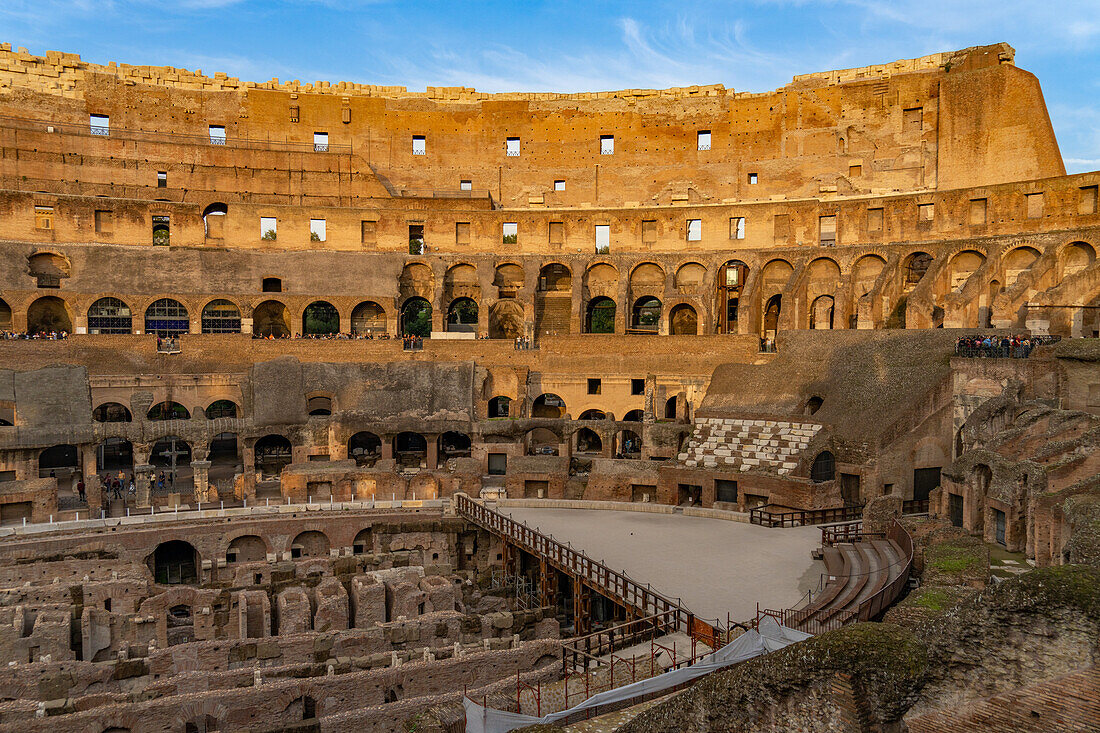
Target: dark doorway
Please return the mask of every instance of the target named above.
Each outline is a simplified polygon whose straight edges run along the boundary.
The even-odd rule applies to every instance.
[[[840,485],[842,497],[845,506],[855,506],[860,504],[860,476],[857,474],[852,474],[840,473]]]
[[[949,494],[949,514],[952,525],[956,527],[963,527],[963,496],[955,494]]]
[[[914,500],[923,501],[929,498],[930,491],[940,486],[941,476],[941,467],[932,467],[928,468],[914,469]]]

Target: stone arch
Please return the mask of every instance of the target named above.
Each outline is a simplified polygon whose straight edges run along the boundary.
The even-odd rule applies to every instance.
[[[355,335],[375,335],[387,333],[387,324],[386,313],[383,307],[375,301],[361,301],[353,310],[351,316],[351,333]]]
[[[511,409],[511,398],[506,396],[495,396],[488,401],[487,414],[489,418],[494,418],[509,417]]]
[[[4,300],[0,298],[0,331],[10,331],[12,328],[12,310],[9,304]]]
[[[583,411],[578,418],[580,420],[607,420],[607,413],[597,408],[591,408]]]
[[[566,292],[571,290],[572,284],[572,275],[569,267],[559,262],[551,262],[546,264],[540,269],[538,287],[538,292]]]
[[[311,303],[303,310],[301,334],[305,336],[315,335],[320,336],[336,334],[340,332],[340,317],[338,309],[328,301],[318,300]]]
[[[1086,241],[1074,241],[1065,246],[1060,253],[1060,261],[1062,272],[1062,279],[1085,269],[1096,262],[1096,252],[1094,247]]]
[[[663,290],[665,282],[665,271],[660,265],[654,262],[643,262],[636,265],[631,271],[629,279],[630,288],[633,290],[637,288],[659,288]]]
[[[255,470],[263,476],[273,474],[277,476],[285,466],[292,462],[292,446],[289,440],[284,436],[276,434],[269,434],[257,440],[254,447],[255,463]]]
[[[615,458],[640,458],[642,450],[642,437],[636,432],[629,429],[625,429],[617,432],[614,438]]]
[[[381,449],[382,445],[380,437],[371,431],[360,431],[350,437],[347,444],[347,457],[354,460],[358,466],[372,466],[381,456]]]
[[[434,274],[429,266],[421,262],[412,262],[405,265],[399,279],[399,292],[402,300],[406,301],[413,297],[421,297],[430,303],[433,299],[434,291]]]
[[[469,435],[465,433],[454,431],[448,431],[441,434],[438,439],[438,455],[440,460],[446,460],[447,458],[470,457],[471,445],[471,440]]]
[[[657,333],[659,329],[663,307],[660,299],[651,295],[646,295],[636,299],[631,312],[631,331],[645,333]]]
[[[514,299],[499,300],[491,305],[489,311],[489,338],[496,339],[514,339],[522,337],[525,332],[525,324],[522,306]]]
[[[210,403],[204,412],[207,419],[232,418],[237,418],[241,417],[240,408],[234,401],[227,399],[219,399]]]
[[[241,312],[238,306],[228,299],[215,299],[206,304],[202,309],[200,318],[201,324],[201,332],[205,334],[228,333],[241,333]]]
[[[563,418],[566,414],[566,404],[564,400],[557,395],[552,393],[544,393],[535,398],[532,404],[532,409],[531,416],[537,418]]]
[[[228,212],[227,204],[220,202],[214,202],[205,207],[202,216],[204,227],[204,235],[208,238],[224,238],[225,218]]]
[[[146,559],[146,563],[153,574],[154,580],[157,584],[168,585],[182,584],[190,585],[199,583],[198,573],[201,566],[199,553],[193,545],[183,540],[174,539],[160,543]]]
[[[190,412],[181,404],[175,401],[167,400],[156,404],[151,407],[147,414],[146,419],[152,421],[177,420],[189,420],[191,417]]]
[[[266,560],[271,550],[266,542],[260,535],[252,534],[243,534],[236,537],[229,542],[225,555],[227,563],[246,562],[258,562]]]
[[[453,300],[447,308],[446,328],[447,332],[469,332],[476,333],[478,325],[479,313],[477,302],[469,297],[463,296]]]
[[[599,296],[590,300],[586,309],[584,327],[584,333],[594,333],[611,334],[615,332],[616,303],[611,297]]]
[[[268,337],[281,338],[289,337],[291,333],[289,312],[285,304],[277,300],[265,300],[253,309],[253,332],[255,336],[264,338]]]
[[[826,450],[819,453],[814,459],[811,465],[810,472],[811,481],[816,483],[830,481],[835,479],[835,458],[832,452]]]
[[[68,257],[56,252],[48,251],[39,251],[27,257],[28,269],[28,274],[37,279],[37,288],[60,288],[60,280],[71,276],[71,263]]]
[[[561,437],[550,430],[546,428],[536,428],[527,432],[524,436],[525,455],[558,455],[561,441]]]
[[[189,332],[190,327],[188,309],[177,300],[170,298],[161,298],[150,304],[145,312],[144,332],[162,337],[172,338]]]
[[[93,420],[97,422],[132,422],[132,415],[129,409],[121,403],[115,402],[106,402],[97,406],[93,411]]]
[[[715,286],[716,294],[716,333],[723,334],[734,334],[738,332],[739,313],[741,296],[749,270],[748,266],[740,260],[728,260],[719,269]]]
[[[60,472],[67,472],[78,471],[80,467],[80,459],[77,446],[69,444],[63,444],[50,447],[40,452],[38,457],[39,477],[45,478]]]
[[[905,258],[901,270],[904,284],[907,288],[914,286],[920,282],[931,266],[934,259],[931,254],[923,251],[915,251],[908,254]]]
[[[291,542],[289,548],[292,559],[307,558],[316,558],[329,557],[331,544],[326,534],[318,530],[307,530],[297,534]]]
[[[510,262],[498,264],[494,271],[493,285],[498,289],[498,298],[514,298],[525,281],[525,274],[523,269],[520,265]]]
[[[1025,245],[1014,248],[1005,254],[1002,261],[1002,265],[1004,273],[1004,288],[1011,288],[1019,277],[1028,270],[1040,256],[1040,252],[1033,247]]]
[[[360,530],[355,536],[353,540],[353,554],[357,555],[373,553],[374,548],[374,541],[373,528],[369,526]]]
[[[68,306],[63,299],[56,296],[44,296],[33,301],[28,308],[27,315],[27,332],[33,334],[72,332],[72,318]]]
[[[422,434],[409,431],[404,431],[396,435],[393,439],[393,456],[399,465],[415,468],[426,466],[427,454],[427,440]]]
[[[574,435],[574,440],[575,448],[578,453],[600,453],[603,449],[603,440],[598,433],[589,428],[585,427],[578,430]]]
[[[617,292],[619,276],[618,270],[610,263],[600,261],[591,264],[585,271],[584,284],[588,298],[594,298],[598,296],[607,296],[614,297]]]
[[[644,411],[640,409],[634,409],[629,411],[623,416],[622,420],[626,422],[642,422],[644,418]]]
[[[775,294],[768,299],[762,313],[762,326],[761,337],[765,339],[774,341],[778,332],[782,305],[782,294]]]
[[[964,249],[952,256],[948,263],[946,288],[947,292],[960,291],[964,287],[974,273],[984,264],[986,257],[979,251],[971,249]]]
[[[854,263],[852,270],[852,280],[853,294],[857,299],[870,293],[886,264],[886,260],[878,254],[865,254]]]
[[[692,292],[700,290],[706,284],[707,268],[699,262],[692,261],[683,264],[677,269],[674,278],[675,286],[679,292]]]
[[[415,296],[408,299],[403,303],[400,314],[400,329],[402,335],[425,337],[430,337],[432,329],[432,307],[429,301],[420,296]]]
[[[834,315],[835,303],[834,298],[830,295],[821,295],[814,299],[810,307],[809,320],[809,328],[815,330],[831,330],[834,326]]]
[[[121,299],[109,296],[96,300],[89,308],[87,312],[88,334],[132,334],[132,312],[129,306]]]
[[[669,332],[673,335],[697,335],[699,321],[697,313],[694,307],[687,303],[680,303],[671,309],[669,315]]]
[[[443,285],[444,301],[452,301],[461,298],[467,298],[474,301],[480,300],[481,294],[477,271],[475,267],[468,263],[459,263],[449,267],[444,276]]]

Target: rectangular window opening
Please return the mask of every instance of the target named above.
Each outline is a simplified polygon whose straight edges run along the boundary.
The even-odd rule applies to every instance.
[[[610,225],[595,225],[595,252],[598,254],[607,254],[610,250]]]
[[[748,185],[756,185],[758,182],[758,173],[748,173]]]
[[[426,155],[426,140],[425,136],[414,135],[412,138],[412,155]]]
[[[602,386],[602,378],[587,378],[587,394],[592,395],[596,395],[601,394]]]
[[[849,167],[849,178],[860,177],[862,174],[862,164],[851,164]]]
[[[472,180],[460,180],[460,190],[465,191],[472,191]]]
[[[970,200],[969,211],[969,225],[985,225],[987,222],[987,199],[981,198]]]
[[[53,228],[53,220],[54,208],[51,206],[34,206],[35,220],[35,228],[48,230]]]
[[[376,240],[377,221],[371,220],[361,220],[361,243],[366,244],[374,244]]]
[[[158,171],[157,176],[157,188],[167,188],[167,171]]]
[[[927,203],[923,204],[918,204],[918,222],[923,223],[931,223],[934,219],[935,209],[933,203]]]
[[[835,215],[827,215],[819,217],[819,242],[821,246],[835,246],[837,237],[837,223]]]
[[[701,241],[702,237],[701,219],[691,219],[687,221],[687,228],[686,235],[687,241]]]
[[[550,221],[548,229],[548,238],[549,244],[560,247],[564,244],[564,222],[556,221]]]
[[[95,210],[95,232],[102,234],[108,234],[112,232],[113,218],[113,212],[108,210]]]
[[[409,248],[409,254],[416,255],[423,255],[426,251],[424,228],[424,224],[410,224],[408,228]]]
[[[615,141],[613,135],[600,135],[600,151],[601,155],[610,155],[614,154]]]
[[[774,217],[774,236],[775,240],[785,242],[789,238],[790,232],[790,220],[788,214],[776,214]]]
[[[1044,209],[1044,202],[1043,193],[1033,193],[1025,195],[1027,207],[1027,218],[1042,218]]]
[[[266,241],[277,241],[277,219],[274,217],[260,217],[260,239]]]
[[[90,124],[90,132],[92,135],[107,136],[109,135],[109,116],[93,114],[89,116]]]
[[[566,187],[566,183],[565,180],[554,180],[554,191],[559,192],[565,191]]]
[[[643,244],[655,244],[657,240],[657,220],[643,220],[642,225],[642,238]]]
[[[730,217],[729,239],[743,240],[745,237],[745,217]]]
[[[644,395],[645,391],[645,378],[631,378],[631,395]]]
[[[911,133],[920,133],[923,128],[923,107],[916,107],[903,110],[903,131]]]
[[[506,140],[506,157],[520,157],[520,137],[508,137]]]
[[[461,245],[466,245],[470,244],[470,228],[471,226],[469,222],[456,222],[456,244]]]
[[[518,241],[518,223],[512,222],[506,222],[502,224],[502,243],[507,244],[516,244]]]
[[[314,132],[313,138],[314,146],[314,151],[319,152],[324,152],[328,151],[329,139],[327,132]]]
[[[884,222],[884,208],[870,208],[867,213],[867,227],[869,232],[880,232],[883,230]]]
[[[1098,193],[1098,186],[1094,185],[1080,188],[1079,214],[1092,214],[1097,213]]]
[[[322,242],[326,241],[326,219],[310,219],[310,240],[316,242]]]
[[[711,132],[708,130],[698,131],[697,138],[697,149],[701,151],[711,150]]]
[[[226,145],[226,130],[224,126],[218,125],[209,125],[209,140],[212,145]]]

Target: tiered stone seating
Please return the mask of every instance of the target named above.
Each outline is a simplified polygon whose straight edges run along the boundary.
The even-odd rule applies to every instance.
[[[874,539],[853,543],[840,543],[832,547],[824,548],[823,559],[829,578],[825,586],[819,594],[806,608],[801,610],[794,619],[796,626],[811,633],[824,628],[840,613],[858,611],[860,604],[877,593],[897,578],[902,571],[905,563],[903,551],[892,540]]]
[[[820,424],[757,419],[723,418],[696,418],[694,431],[685,448],[678,456],[678,460],[687,467],[718,468],[729,468],[742,471],[757,470],[773,471],[779,474],[788,474],[796,467],[799,455],[821,428]]]

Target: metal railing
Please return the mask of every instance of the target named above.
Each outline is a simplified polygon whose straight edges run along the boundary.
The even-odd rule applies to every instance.
[[[886,535],[880,532],[876,533],[867,533],[863,531],[863,524],[862,520],[849,523],[825,526],[821,527],[821,545],[830,547],[839,543],[852,543],[861,541],[866,538],[881,538]]]
[[[634,620],[562,642],[562,675],[568,674],[570,670],[581,671],[607,662],[601,658],[628,647],[647,641],[654,641],[668,633],[675,621],[675,612],[671,611],[645,618]]]
[[[750,523],[768,527],[792,527],[823,524],[833,522],[841,522],[862,518],[863,504],[821,509],[803,510],[767,504],[750,510]]]
[[[471,522],[503,538],[517,547],[537,557],[545,559],[554,568],[571,576],[627,608],[635,616],[645,618],[667,614],[672,616],[669,627],[697,638],[714,637],[716,633],[713,625],[699,619],[678,601],[666,597],[597,561],[539,531],[495,511],[463,494],[455,494],[453,501],[456,513]]]
[[[920,500],[903,500],[902,515],[920,514],[928,513],[930,506],[928,499],[924,499]]]
[[[321,150],[312,142],[297,142],[228,137],[215,143],[209,135],[121,129],[113,126],[94,125],[0,115],[0,128],[4,128],[46,133],[57,133],[73,135],[103,137],[141,142],[208,146],[215,145],[242,149],[293,152],[315,152],[349,154],[353,151],[351,145],[325,145]]]

